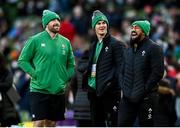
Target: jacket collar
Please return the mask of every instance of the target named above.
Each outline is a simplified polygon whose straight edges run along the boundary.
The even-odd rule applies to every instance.
[[[106,44],[110,38],[110,34],[108,32],[103,39],[102,41],[104,45],[105,44]],[[94,42],[96,45],[98,41],[97,35]]]

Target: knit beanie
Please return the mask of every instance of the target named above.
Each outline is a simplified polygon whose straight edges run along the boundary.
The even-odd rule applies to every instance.
[[[136,21],[132,23],[132,25],[136,25],[140,27],[143,32],[144,32],[146,36],[148,36],[150,32],[150,22],[146,20],[141,20],[143,21]]]
[[[95,28],[95,26],[97,23],[97,22],[101,20],[106,22],[109,27],[109,23],[107,18],[101,11],[97,10],[96,9],[93,13],[92,20],[92,28]]]
[[[55,19],[61,20],[60,19],[59,15],[54,12],[53,12],[49,10],[44,10],[43,12],[42,19],[42,24],[44,29],[46,25],[51,21]]]

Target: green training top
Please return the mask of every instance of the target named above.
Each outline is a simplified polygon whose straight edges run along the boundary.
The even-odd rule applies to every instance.
[[[21,68],[27,73],[31,76],[30,89],[31,92],[39,92],[47,94],[63,94],[65,91],[66,85],[71,76],[74,74],[74,68],[75,64],[74,57],[71,45],[68,39],[67,39],[59,34],[56,35],[55,38],[51,38],[51,37],[47,31],[43,31],[43,32],[37,34],[28,39],[19,57],[18,62],[19,67]]]

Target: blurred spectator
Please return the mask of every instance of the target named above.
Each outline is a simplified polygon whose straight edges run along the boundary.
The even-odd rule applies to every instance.
[[[3,10],[0,6],[0,23],[1,27],[0,32],[0,37],[6,36],[4,35],[7,34],[8,27],[7,18],[6,20],[5,15]]]
[[[74,25],[70,22],[71,18],[71,16],[70,15],[66,15],[65,17],[64,15],[63,22],[62,20],[60,27],[61,25],[61,29],[59,30],[59,34],[63,35],[64,36],[69,39],[73,47],[73,43],[75,34],[75,29]]]
[[[175,45],[176,43],[174,50],[174,56],[177,62],[180,64],[180,38],[176,40]]]
[[[81,6],[78,5],[73,8],[72,20],[71,21],[75,27],[76,31],[77,34],[80,35],[86,35],[88,30],[87,28],[88,24],[86,15],[85,15]]]
[[[175,91],[171,86],[171,85],[170,81],[166,78],[162,79],[159,83],[158,94],[159,92],[159,99],[158,112],[157,116],[158,126],[163,127],[174,127],[176,122],[177,117],[175,107]]]
[[[178,73],[176,77],[177,78],[176,91],[177,96],[176,94],[177,97],[176,98],[176,106],[177,120],[176,125],[179,126],[180,126],[180,73]]]
[[[11,125],[17,125],[20,121],[20,119],[17,111],[15,107],[8,94],[7,93],[9,90],[13,85],[13,76],[12,72],[8,69],[6,60],[2,53],[0,53],[0,116],[0,126],[3,127],[11,127]]]

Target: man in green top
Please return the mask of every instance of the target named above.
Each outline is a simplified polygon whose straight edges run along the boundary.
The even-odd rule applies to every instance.
[[[116,76],[117,76],[118,70],[121,65],[122,62],[123,48],[122,42],[120,42],[114,38],[109,34],[109,23],[107,18],[103,13],[98,10],[97,10],[93,12],[92,21],[92,28],[94,29],[96,36],[96,38],[92,44],[91,48],[90,49],[90,54],[89,65],[87,71],[87,75],[83,75],[88,77],[84,78],[84,83],[88,90],[88,96],[90,103],[91,118],[92,122],[92,126],[102,126],[100,127],[108,126],[113,127],[117,126],[117,108],[118,102],[120,99],[120,89],[118,85],[118,80]]]
[[[48,10],[44,10],[42,17],[42,25],[45,30],[29,38],[26,43],[19,57],[18,62],[19,67],[23,69],[27,73],[31,76],[30,89],[30,98],[31,102],[30,103],[31,107],[32,119],[35,127],[39,127],[44,126],[52,127],[56,125],[56,121],[64,119],[65,105],[65,95],[64,95],[67,83],[71,77],[74,73],[74,69],[75,63],[71,45],[68,39],[58,34],[60,27],[60,18],[57,14],[53,12]]]

